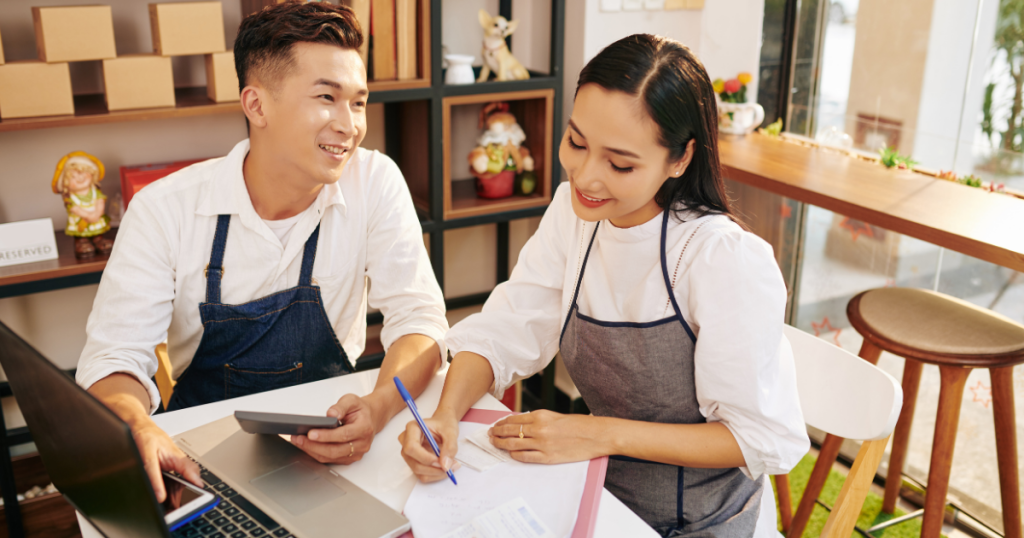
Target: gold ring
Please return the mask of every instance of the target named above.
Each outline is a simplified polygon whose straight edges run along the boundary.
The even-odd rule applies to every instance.
[[[350,447],[350,452],[349,457],[352,457],[354,454],[354,446],[352,442],[349,443]]]
[[[523,427],[522,423],[520,426],[519,438],[522,439],[524,438]]]

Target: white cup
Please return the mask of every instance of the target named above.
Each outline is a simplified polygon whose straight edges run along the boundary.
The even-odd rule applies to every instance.
[[[472,67],[472,63],[475,57],[471,55],[453,54],[444,55],[449,64],[445,76],[445,84],[452,85],[456,85],[471,84],[475,82],[475,78]]]

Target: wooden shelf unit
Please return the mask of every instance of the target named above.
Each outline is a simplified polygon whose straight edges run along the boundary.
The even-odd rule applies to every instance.
[[[215,103],[206,96],[206,87],[186,87],[175,89],[176,107],[129,110],[108,112],[103,94],[86,94],[74,96],[75,114],[68,116],[54,116],[0,120],[0,132],[17,131],[76,126],[202,116],[230,113],[241,113],[239,102]],[[368,86],[371,93],[371,102],[388,99],[390,92],[430,88],[430,81],[423,79],[415,80],[370,82]]]
[[[443,155],[443,219],[447,220],[503,212],[511,210],[545,206],[550,202],[554,186],[552,182],[552,156],[554,151],[553,110],[555,89],[535,89],[521,91],[475,94],[443,98],[443,145],[446,149]],[[524,146],[530,148],[538,180],[536,191],[530,196],[515,195],[501,199],[484,199],[476,196],[474,180],[454,180],[453,173],[456,167],[469,167],[463,155],[452,155],[452,108],[460,106],[485,104],[494,101],[501,101],[509,104],[509,110],[516,118],[526,135]]]

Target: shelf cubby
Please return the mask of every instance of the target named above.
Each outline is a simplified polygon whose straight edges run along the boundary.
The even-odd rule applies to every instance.
[[[456,219],[545,206],[550,202],[552,191],[552,158],[554,89],[537,89],[521,91],[464,95],[443,98],[443,156],[443,220]],[[453,113],[455,108],[475,105],[479,106],[496,101],[507,102],[512,113],[526,134],[525,146],[530,149],[534,161],[537,178],[536,192],[528,196],[517,194],[503,199],[485,199],[477,197],[475,183],[468,170],[464,155],[453,155]]]

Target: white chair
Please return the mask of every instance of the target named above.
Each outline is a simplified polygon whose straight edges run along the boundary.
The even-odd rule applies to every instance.
[[[903,392],[899,383],[890,375],[866,361],[840,348],[788,325],[784,325],[784,333],[793,347],[799,397],[806,424],[843,438],[863,441],[849,474],[821,534],[825,537],[848,538],[852,533],[889,438],[895,427],[903,403]]]

